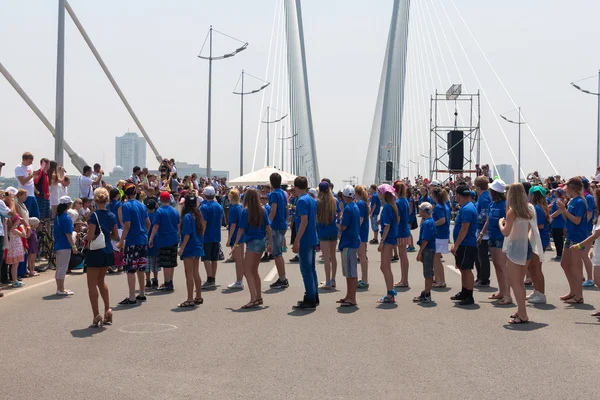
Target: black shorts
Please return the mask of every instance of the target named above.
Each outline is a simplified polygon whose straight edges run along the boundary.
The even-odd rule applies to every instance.
[[[103,248],[98,250],[90,250],[87,252],[84,264],[87,268],[101,268],[114,266],[115,262],[114,256],[113,252],[109,253],[105,253]]]
[[[162,268],[175,268],[177,265],[177,256],[178,248],[177,244],[172,246],[163,247],[157,249],[157,254],[158,266]]]
[[[219,259],[219,243],[217,242],[213,242],[211,243],[205,243],[203,244],[204,250],[204,256],[202,257],[202,261],[218,261]]]
[[[478,252],[477,247],[467,246],[459,246],[456,252],[455,258],[457,267],[461,270],[471,270],[474,268],[475,262],[478,256]]]
[[[124,270],[129,273],[141,272],[145,272],[146,265],[147,261],[147,245],[131,245],[124,248],[123,260],[124,264]]]

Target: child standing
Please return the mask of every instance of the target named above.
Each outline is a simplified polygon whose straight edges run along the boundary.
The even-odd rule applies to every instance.
[[[158,273],[161,269],[158,263],[157,254],[157,247],[149,247],[147,254],[147,261],[145,273],[146,277],[146,288],[156,289],[159,287],[158,280]],[[157,203],[155,199],[151,198],[146,200],[146,207],[149,219],[151,223],[150,230],[148,231],[152,232],[155,222]],[[151,277],[151,272],[152,274],[152,280]]]
[[[341,253],[343,275],[346,277],[347,285],[347,293],[345,297],[339,301],[341,307],[352,307],[357,305],[356,296],[356,292],[358,280],[357,269],[357,263],[358,249],[361,245],[360,230],[360,212],[358,207],[354,200],[355,191],[352,186],[348,185],[342,191],[344,201],[346,205],[344,211],[341,223],[339,227],[341,234],[339,245],[339,249]]]
[[[419,205],[420,215],[422,219],[419,236],[418,244],[420,249],[417,255],[417,261],[423,263],[423,273],[425,280],[425,287],[419,296],[414,298],[413,301],[419,303],[431,303],[431,289],[433,285],[434,267],[434,261],[436,250],[436,226],[432,217],[433,207],[431,203],[424,202]]]
[[[37,228],[40,222],[38,218],[33,217],[29,219],[30,232],[30,236],[28,238],[28,254],[27,256],[28,274],[31,277],[37,276],[40,274],[35,271],[35,262],[38,251],[38,247]]]
[[[178,254],[184,263],[187,291],[187,300],[177,306],[183,308],[203,304],[203,299],[201,296],[201,279],[199,269],[200,257],[204,254],[203,247],[203,236],[205,228],[205,224],[202,215],[197,206],[197,198],[195,194],[188,194],[185,198],[182,213],[180,228],[181,244]],[[193,297],[194,285],[196,289],[196,298]]]
[[[26,237],[25,229],[22,223],[23,221],[20,216],[16,215],[9,220],[9,238],[7,256],[6,254],[5,263],[11,266],[10,274],[11,272],[12,286],[15,288],[22,287],[24,284],[17,279],[18,264],[24,261],[24,247],[22,238]]]
[[[161,192],[160,197],[161,206],[156,212],[154,219],[154,226],[150,238],[148,248],[156,246],[157,250],[158,266],[164,269],[164,285],[159,288],[159,290],[170,291],[174,291],[173,279],[174,269],[177,265],[177,256],[179,239],[178,235],[180,218],[178,212],[170,205],[171,197],[168,192]],[[153,242],[156,236],[156,243]]]

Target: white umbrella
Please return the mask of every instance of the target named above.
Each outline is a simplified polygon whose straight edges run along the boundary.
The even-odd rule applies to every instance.
[[[282,178],[282,184],[292,184],[296,176],[292,174],[279,170],[273,167],[266,167],[259,170],[249,173],[237,178],[228,181],[229,186],[236,186],[259,185],[265,185],[270,184],[270,175],[276,172],[280,174]]]

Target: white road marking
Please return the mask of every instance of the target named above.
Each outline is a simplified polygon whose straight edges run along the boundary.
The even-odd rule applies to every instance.
[[[444,264],[445,266],[446,267],[457,274],[460,275],[460,270],[459,270],[453,265]]]
[[[269,282],[273,281],[275,277],[277,274],[277,269],[275,265],[270,272],[267,275],[264,280],[265,282]]]
[[[117,330],[124,333],[157,333],[166,332],[178,329],[178,327],[174,325],[170,324],[156,323],[138,323],[134,324],[126,325]]]

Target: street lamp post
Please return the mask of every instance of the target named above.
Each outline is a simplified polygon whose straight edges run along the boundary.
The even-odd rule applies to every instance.
[[[575,88],[584,93],[596,96],[598,104],[597,119],[597,130],[596,153],[596,166],[600,166],[600,69],[598,75],[598,90],[596,93],[583,89],[578,85],[575,84],[575,82],[571,82],[571,85]],[[588,79],[590,78],[585,78]]]
[[[518,182],[520,182],[521,172],[522,174],[521,165],[521,125],[525,124],[526,122],[521,120],[521,109],[520,107],[516,110],[518,110],[518,121],[514,121],[507,118],[503,115],[499,115],[506,121],[510,123],[518,125]]]
[[[241,88],[240,92],[233,92],[233,94],[240,95],[241,101],[241,107],[240,138],[240,176],[244,175],[243,174],[243,156],[244,146],[243,142],[244,136],[244,96],[247,95],[257,93],[263,90],[270,85],[270,82],[265,82],[265,84],[258,89],[247,92],[244,92],[244,76],[249,75],[242,70],[241,75]],[[253,77],[257,80],[259,78]]]
[[[208,35],[209,43],[209,56],[207,57],[201,55],[203,47],[200,51],[199,58],[209,61],[208,105],[207,134],[207,176],[210,180],[211,174],[211,115],[212,107],[211,109],[212,95],[212,65],[213,61],[221,60],[235,56],[238,53],[244,50],[248,47],[248,43],[236,40],[244,44],[232,52],[221,56],[213,57],[213,32],[222,33],[213,29],[211,24]]]

